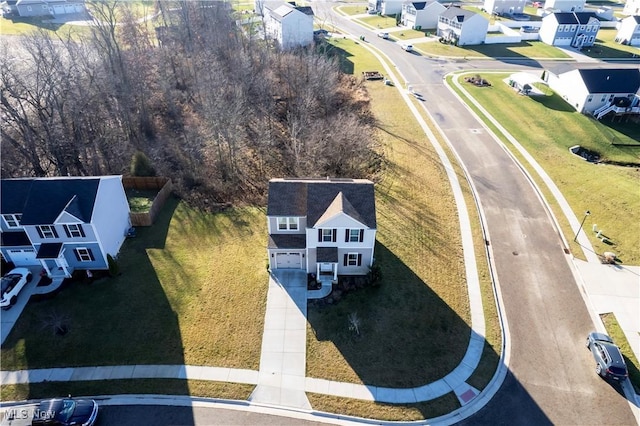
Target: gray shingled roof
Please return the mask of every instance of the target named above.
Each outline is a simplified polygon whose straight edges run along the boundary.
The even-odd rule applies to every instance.
[[[345,212],[369,227],[376,229],[376,217],[374,187],[372,182],[367,180],[345,179],[331,179],[327,180],[313,179],[272,179],[269,183],[269,190],[267,206],[267,216],[307,216],[307,226],[312,227],[334,202],[340,192],[348,203],[342,203]]]
[[[560,24],[578,24],[578,21],[574,13],[570,12],[561,12],[557,13],[552,14],[556,19],[556,21]]]
[[[338,256],[338,251],[337,247],[318,247],[316,250],[316,261],[319,262],[336,263],[339,261]]]
[[[306,234],[269,234],[268,247],[270,249],[302,249],[306,248]]]
[[[577,20],[580,24],[588,24],[590,19],[590,18],[594,18],[599,21],[596,14],[592,12],[574,12],[574,14]]]
[[[600,93],[613,94],[617,93],[622,94],[637,93],[640,88],[640,69],[628,68],[630,69],[580,69],[579,72],[589,93]]]
[[[465,19],[468,19],[476,14],[475,12],[460,8],[461,7],[453,6],[448,8],[439,16],[443,16],[452,20],[456,20],[458,22],[464,22]]]
[[[87,224],[91,220],[100,178],[62,178],[3,179],[0,183],[2,196],[2,213],[22,213],[21,225],[41,225],[52,224],[64,210]]]

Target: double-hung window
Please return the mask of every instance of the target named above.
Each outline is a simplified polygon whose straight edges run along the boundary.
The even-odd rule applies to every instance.
[[[363,229],[346,229],[345,234],[345,242],[361,242],[363,241],[364,231]]]
[[[49,239],[58,238],[58,234],[55,228],[55,226],[49,225],[40,225],[36,227],[36,228],[40,237],[44,239]]]
[[[21,226],[20,223],[22,216],[21,214],[3,214],[2,216],[5,222],[9,228],[18,228]]]
[[[65,224],[64,227],[67,237],[74,238],[81,238],[85,237],[85,234],[81,225],[79,224]]]
[[[333,230],[331,229],[322,229],[322,234],[321,239],[322,237],[322,242],[332,242],[333,240]]]
[[[94,256],[92,253],[91,249],[83,247],[79,247],[79,248],[74,249],[74,252],[77,260],[81,262],[90,262],[95,260]]]
[[[297,217],[280,217],[277,219],[278,223],[278,230],[298,230],[299,226]]]
[[[356,253],[346,253],[348,254],[344,254],[344,260],[343,262],[344,266],[361,266],[362,262],[362,254]]]

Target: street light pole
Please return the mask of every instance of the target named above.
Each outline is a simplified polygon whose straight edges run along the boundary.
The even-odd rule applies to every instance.
[[[579,227],[577,232],[576,233],[574,238],[574,242],[578,241],[577,240],[578,235],[582,228],[587,217],[588,216],[590,215],[590,211],[588,210],[587,210]]]

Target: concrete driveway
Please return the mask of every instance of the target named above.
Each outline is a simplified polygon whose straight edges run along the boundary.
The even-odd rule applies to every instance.
[[[23,311],[32,294],[37,292],[40,293],[37,289],[37,285],[40,279],[40,273],[42,268],[39,264],[34,266],[24,266],[31,271],[33,278],[21,291],[18,296],[16,304],[9,309],[0,311],[0,344],[3,344]]]

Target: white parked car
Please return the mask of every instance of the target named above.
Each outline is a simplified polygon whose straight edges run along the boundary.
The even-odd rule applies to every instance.
[[[3,309],[8,309],[16,303],[19,292],[23,289],[26,284],[31,281],[32,275],[28,269],[24,268],[15,268],[1,278],[1,294],[0,307]]]
[[[407,44],[403,43],[400,45],[402,49],[408,52],[411,52],[413,50],[413,46],[411,44]]]
[[[376,35],[379,35],[377,36],[384,39],[388,39],[389,37],[389,33],[387,32],[380,32]]]

